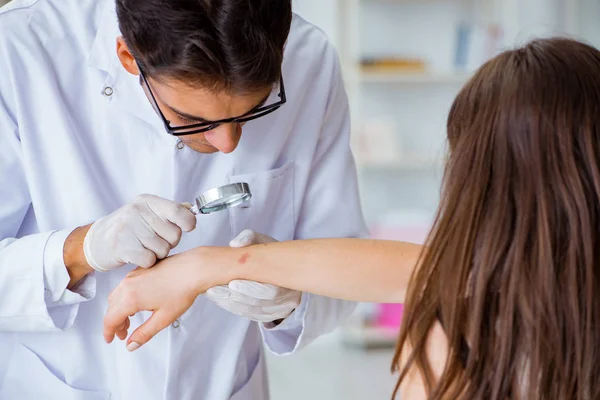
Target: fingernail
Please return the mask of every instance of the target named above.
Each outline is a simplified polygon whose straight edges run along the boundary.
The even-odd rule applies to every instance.
[[[140,346],[139,344],[135,342],[131,342],[131,343],[127,345],[127,350],[131,352],[132,352],[138,349]]]

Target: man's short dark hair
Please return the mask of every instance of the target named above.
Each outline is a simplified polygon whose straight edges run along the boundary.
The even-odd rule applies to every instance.
[[[130,50],[145,73],[155,79],[172,78],[215,90],[225,90],[233,92],[247,92],[267,87],[279,81],[284,48],[290,29],[292,17],[291,0],[117,0],[117,12],[121,33]]]

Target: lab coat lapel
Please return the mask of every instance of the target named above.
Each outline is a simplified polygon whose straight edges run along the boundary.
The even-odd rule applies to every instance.
[[[111,72],[113,77],[110,84],[112,89],[111,107],[116,113],[125,112],[134,116],[152,126],[152,130],[158,132],[162,136],[168,136],[168,135],[160,118],[154,110],[145,94],[137,76],[132,75],[125,70],[118,61],[118,57],[115,55],[116,61],[114,71]]]
[[[111,62],[112,55],[115,53],[116,39],[120,34],[118,27],[118,22],[114,2],[105,2],[105,6],[100,14],[98,27],[89,56],[88,65],[93,68],[108,72]]]
[[[121,34],[119,28],[114,2],[108,2],[100,18],[100,23],[93,44],[88,61],[89,66],[105,72],[106,76],[102,87],[98,87],[98,91],[111,97],[111,108],[120,112],[125,112],[134,116],[157,128],[164,129],[162,122],[147,99],[139,82],[139,77],[129,74],[121,65],[116,52],[116,40]]]

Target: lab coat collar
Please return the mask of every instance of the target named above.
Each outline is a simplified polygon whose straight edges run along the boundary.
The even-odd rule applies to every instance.
[[[116,38],[121,35],[118,25],[116,10],[114,1],[106,1],[105,5],[100,14],[100,23],[92,47],[89,59],[89,65],[103,71],[108,72],[110,67],[111,61],[116,51]],[[113,52],[107,51],[112,48]]]
[[[169,143],[178,140],[166,132],[163,124],[159,117],[153,109],[139,82],[139,78],[127,72],[121,64],[116,52],[116,40],[121,34],[118,25],[118,20],[114,1],[105,1],[106,5],[100,13],[99,20],[99,27],[92,45],[89,60],[90,67],[95,68],[106,73],[103,86],[98,88],[98,93],[103,94],[108,87],[113,105],[113,109],[120,112],[124,111],[150,124],[162,139]]]

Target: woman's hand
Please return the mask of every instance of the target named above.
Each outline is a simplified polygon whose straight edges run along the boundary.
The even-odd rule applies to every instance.
[[[197,296],[203,293],[210,287],[227,283],[236,277],[225,268],[219,268],[216,263],[218,254],[237,251],[235,249],[221,248],[198,248],[165,259],[149,269],[138,268],[127,275],[125,279],[115,288],[108,298],[109,306],[104,321],[104,338],[110,344],[116,335],[123,341],[127,336],[129,325],[129,317],[141,311],[153,311],[152,315],[147,321],[134,331],[128,340],[127,349],[133,351],[151,340],[154,335],[167,327],[189,309],[193,304]]]

